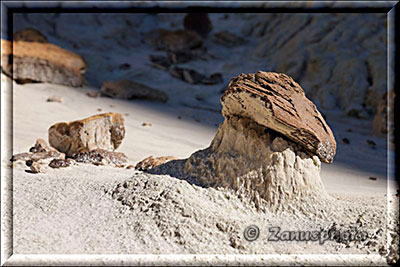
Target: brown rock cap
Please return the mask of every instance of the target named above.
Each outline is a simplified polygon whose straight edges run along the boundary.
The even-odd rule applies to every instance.
[[[67,156],[72,157],[78,153],[90,151],[96,149],[102,149],[112,151],[119,147],[125,135],[124,118],[118,113],[110,113],[95,115],[84,119],[66,123],[66,122],[57,123],[51,126],[48,131],[49,135],[49,141],[50,145],[59,151],[67,154]]]
[[[222,113],[226,119],[232,116],[248,118],[260,125],[280,133],[303,147],[309,152],[318,156],[324,163],[332,163],[336,150],[336,142],[333,133],[316,107],[306,96],[302,88],[290,77],[284,74],[260,71],[254,74],[242,74],[231,79],[227,89],[221,99],[222,107],[223,105]]]

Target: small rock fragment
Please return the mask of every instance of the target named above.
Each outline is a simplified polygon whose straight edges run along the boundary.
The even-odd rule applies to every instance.
[[[108,164],[120,165],[127,162],[127,158],[125,154],[121,152],[115,152],[109,151],[102,149],[95,149],[90,151],[78,153],[72,156],[72,158],[76,160],[75,161],[83,163],[88,163],[104,165],[105,163]]]
[[[58,168],[69,167],[71,165],[71,161],[68,157],[68,159],[54,159],[50,162],[48,166],[52,168]]]
[[[25,161],[28,165],[26,166],[30,166],[32,162],[37,161],[48,159],[50,158],[65,159],[65,154],[61,153],[55,149],[49,146],[46,141],[40,138],[38,138],[34,146],[30,148],[30,152],[26,152],[13,155],[11,159],[12,162],[19,161]]]
[[[48,102],[56,102],[61,103],[63,102],[63,98],[55,96],[52,96],[48,98],[47,101]]]
[[[143,124],[142,122],[142,126],[153,126],[151,125],[153,124],[144,122]]]
[[[33,28],[25,28],[14,33],[13,38],[14,41],[36,42],[43,43],[47,43],[48,41],[46,37],[41,33],[37,30]]]
[[[366,141],[367,145],[373,149],[376,149],[376,143],[374,141],[367,139]]]
[[[124,118],[118,113],[110,113],[95,115],[84,119],[66,123],[66,122],[57,123],[51,126],[48,131],[49,135],[49,141],[50,145],[70,157],[78,153],[100,148],[101,149],[112,151],[119,147],[125,135]]]
[[[132,66],[130,64],[126,63],[119,65],[119,69],[122,70],[127,70]]]
[[[196,70],[189,69],[187,68],[173,67],[170,71],[171,76],[175,77],[191,84],[199,84],[201,83],[205,85],[211,85],[224,82],[223,81],[222,76],[220,73],[215,73],[209,76],[208,77],[195,71]]]
[[[30,172],[35,174],[38,173],[42,172],[41,168],[41,164],[38,162],[33,162],[30,167]]]
[[[25,153],[19,153],[12,156],[10,160],[12,162],[21,160],[24,161],[30,160],[31,156],[32,153],[28,153],[24,152]]]
[[[58,151],[49,145],[44,139],[38,138],[36,141],[35,145],[28,150],[33,153],[42,152],[46,152],[53,151],[58,152]]]
[[[93,90],[86,93],[86,95],[90,97],[97,98],[100,94],[100,92],[96,90]]]
[[[154,157],[150,156],[141,161],[136,164],[135,169],[138,170],[143,171],[147,171],[155,167],[165,163],[172,160],[176,160],[176,158],[172,156],[167,156],[152,158]]]
[[[167,70],[170,66],[172,64],[171,60],[167,57],[166,56],[150,55],[150,61],[151,61],[153,66],[162,70]]]
[[[348,138],[343,138],[342,141],[344,144],[349,144],[350,142]]]
[[[212,39],[215,43],[220,44],[226,47],[234,47],[240,45],[244,43],[244,39],[228,31],[224,30],[214,34],[212,37]]]
[[[375,177],[369,177],[370,180],[374,180],[374,181],[378,179]]]
[[[108,96],[113,98],[128,99],[145,99],[164,102],[168,102],[168,95],[162,91],[157,89],[152,88],[142,84],[133,82],[129,80],[122,80],[118,81],[108,81],[104,82],[101,88],[102,95]]]
[[[180,30],[172,31],[165,29],[157,29],[149,32],[144,35],[143,40],[146,43],[152,46],[156,49],[160,50],[164,50],[173,52],[180,51],[184,51],[198,48],[203,46],[203,41],[200,35],[193,31],[187,30]]]

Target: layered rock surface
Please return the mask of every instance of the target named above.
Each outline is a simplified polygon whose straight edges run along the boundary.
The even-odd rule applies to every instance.
[[[304,92],[300,85],[287,75],[269,72],[264,72],[260,71],[255,74],[243,74],[231,79],[227,89],[221,99],[222,107],[223,105],[222,113],[226,119],[232,116],[237,116],[252,119],[255,123],[278,132],[302,146],[312,153],[318,155],[322,162],[331,163],[336,152],[336,142],[332,132],[322,116],[312,102],[306,97]]]
[[[124,119],[119,113],[109,113],[95,115],[84,119],[66,123],[66,122],[57,123],[51,126],[48,131],[50,145],[57,149],[57,150],[66,154],[67,156],[72,157],[79,153],[86,152],[97,149],[102,149],[112,151],[119,147],[125,135]]]
[[[44,82],[66,85],[75,87],[82,86],[84,82],[84,74],[87,68],[85,61],[81,56],[50,43],[36,42],[16,41],[12,42],[1,39],[2,53],[2,71],[17,81],[25,82],[29,81]]]

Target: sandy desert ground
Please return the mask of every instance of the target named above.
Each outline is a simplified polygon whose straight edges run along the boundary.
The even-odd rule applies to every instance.
[[[24,162],[10,164],[9,157],[13,154],[28,151],[38,138],[47,139],[49,127],[56,122],[77,120],[96,114],[110,112],[120,113],[125,118],[126,136],[117,151],[125,153],[132,165],[149,156],[173,156],[180,159],[188,158],[192,153],[209,145],[223,119],[220,113],[219,92],[224,85],[209,86],[206,91],[202,85],[189,85],[148,64],[148,55],[155,52],[144,45],[136,44],[127,57],[119,53],[90,57],[90,49],[74,51],[85,55],[88,61],[87,86],[76,88],[45,83],[17,84],[2,73],[2,179],[12,181],[12,186],[1,190],[12,192],[12,214],[5,214],[4,218],[12,218],[13,231],[6,234],[13,239],[13,254],[235,254],[252,255],[271,254],[360,255],[359,259],[347,264],[369,264],[382,265],[396,257],[395,249],[398,239],[398,216],[393,208],[398,205],[397,186],[393,174],[393,150],[387,147],[387,139],[371,135],[371,121],[345,117],[341,110],[322,110],[336,138],[338,145],[334,164],[322,164],[321,177],[326,190],[332,198],[326,205],[314,204],[313,209],[321,212],[309,213],[299,210],[275,212],[267,210],[258,212],[253,203],[225,188],[205,188],[169,175],[155,175],[131,169],[79,164],[63,169],[46,168],[45,173],[33,174],[28,172]],[[157,88],[164,88],[170,99],[167,104],[141,100],[121,100],[104,97],[92,98],[85,94],[91,90],[97,90],[105,79],[130,78]],[[216,71],[224,71],[224,83],[237,74],[258,71],[264,66],[259,62],[251,61],[240,64],[239,54],[252,46],[253,39],[246,44],[228,51],[211,42],[207,43],[210,53],[217,55],[214,59],[190,63],[193,68],[205,71],[212,64]],[[364,241],[339,240],[295,242],[269,240],[271,227],[281,227],[282,231],[351,231],[367,233],[369,237]],[[261,234],[256,241],[251,242],[244,240],[243,233],[249,225],[258,225]],[[142,30],[150,27],[153,15],[149,15],[142,20]],[[166,16],[161,19],[160,25],[171,25],[177,19]],[[128,71],[117,70],[117,66],[127,61],[133,64]],[[48,39],[66,45],[69,41],[58,35]],[[75,28],[66,28],[62,17],[60,25],[64,34],[71,33]],[[63,103],[45,101],[52,96],[63,97]],[[33,16],[22,23],[21,27],[40,19]],[[367,139],[376,142],[376,150],[365,144]],[[7,100],[12,100],[12,110],[3,105]],[[46,33],[46,22],[36,24]],[[345,137],[351,140],[350,145],[339,142]],[[232,55],[229,64],[222,59],[228,54]],[[8,136],[12,136],[12,143],[5,143]],[[214,14],[212,20],[219,20],[218,14]],[[332,258],[339,265],[343,261]],[[152,126],[141,126],[149,122]],[[121,51],[129,51],[122,46]],[[13,124],[3,124],[4,120]],[[83,16],[79,20],[89,19]]]

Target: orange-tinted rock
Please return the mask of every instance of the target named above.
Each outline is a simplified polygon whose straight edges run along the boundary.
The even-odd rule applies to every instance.
[[[29,82],[29,81],[53,83],[77,87],[83,85],[84,81],[84,74],[87,68],[87,65],[82,57],[74,53],[49,43],[18,41],[13,42],[1,39],[2,53],[2,71],[17,81]]]
[[[254,74],[242,74],[231,79],[227,89],[221,99],[222,107],[223,105],[222,113],[226,119],[232,116],[251,119],[259,125],[273,130],[285,136],[303,147],[311,153],[317,155],[324,163],[332,163],[336,150],[336,142],[333,133],[316,107],[306,96],[300,85],[287,75],[277,73],[260,71]]]
[[[78,121],[56,123],[49,128],[49,142],[51,146],[71,157],[80,152],[85,152],[96,149],[102,149],[112,151],[119,147],[125,135],[124,119],[119,113],[109,113],[95,115]]]

